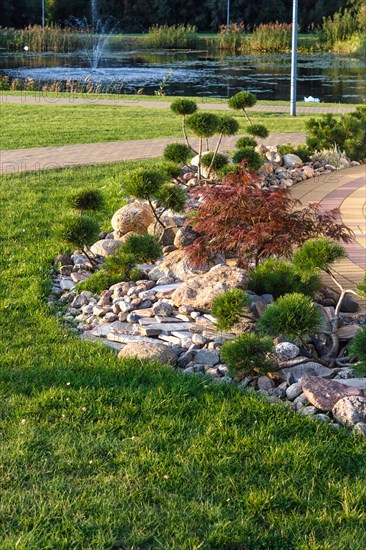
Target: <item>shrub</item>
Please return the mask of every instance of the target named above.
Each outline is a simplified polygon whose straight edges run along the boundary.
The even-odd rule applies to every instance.
[[[203,155],[201,161],[201,165],[207,168],[211,167],[213,170],[217,171],[221,169],[228,164],[228,159],[225,155],[218,153],[215,156],[214,152],[208,152],[207,154]]]
[[[115,253],[108,257],[106,259],[100,271],[108,273],[110,275],[114,275],[120,277],[119,281],[124,281],[129,279],[130,272],[134,266],[137,261],[135,254],[125,251],[121,246]]]
[[[295,154],[300,157],[302,161],[305,162],[309,161],[311,156],[311,150],[305,144],[301,144],[297,146],[295,150]]]
[[[299,202],[291,198],[290,192],[285,189],[257,189],[255,177],[239,166],[238,170],[227,175],[220,186],[204,186],[204,194],[200,189],[192,196],[202,198],[199,206],[190,212],[190,221],[193,227],[201,236],[185,250],[190,260],[197,265],[204,264],[211,255],[218,253],[236,255],[241,265],[245,266],[250,262],[257,263],[274,255],[278,257],[291,257],[294,245],[299,245],[310,238],[323,235],[336,240],[351,241],[351,230],[339,221],[337,209],[325,212],[320,210],[319,205],[313,204],[307,207],[299,208]]]
[[[356,289],[360,297],[365,298],[366,298],[366,274],[365,272],[362,282],[356,285]]]
[[[84,281],[80,282],[77,286],[78,293],[85,290],[91,292],[94,294],[98,294],[123,280],[120,276],[113,274],[108,273],[108,272],[101,269],[95,272],[91,277]]]
[[[258,170],[263,164],[263,159],[260,154],[256,152],[252,147],[248,147],[243,149],[239,149],[233,154],[232,159],[234,163],[238,163],[245,162],[248,169],[254,170]]]
[[[358,331],[354,337],[350,346],[349,347],[349,354],[350,358],[357,361],[357,363],[354,367],[355,372],[360,376],[366,376],[366,325],[364,325],[361,330]]]
[[[182,98],[178,98],[171,103],[170,108],[174,113],[182,116],[182,132],[187,146],[191,149],[196,153],[189,143],[186,131],[186,116],[191,115],[197,111],[197,104],[192,100]]]
[[[99,225],[96,219],[90,216],[79,216],[77,217],[72,217],[66,218],[62,221],[57,230],[58,235],[61,240],[66,243],[82,250],[89,260],[93,263],[93,260],[88,251],[87,248],[97,240],[99,232]]]
[[[186,201],[186,196],[184,190],[179,187],[179,186],[171,184],[164,184],[159,190],[157,194],[156,193],[156,198],[161,206],[163,206],[165,210],[170,209],[178,213],[183,211],[185,207]]]
[[[179,24],[171,26],[165,25],[158,26],[158,25],[151,27],[148,32],[143,38],[143,46],[150,49],[195,49],[198,44],[197,28],[192,25]]]
[[[130,235],[122,245],[119,250],[122,250],[122,253],[126,254],[130,254],[134,256],[135,262],[142,263],[155,262],[162,254],[162,246],[156,237],[146,234],[138,234],[134,235]]]
[[[248,289],[259,295],[266,294],[272,294],[275,299],[287,293],[301,293],[312,296],[321,287],[321,278],[317,275],[313,275],[308,281],[303,282],[300,277],[296,272],[292,263],[276,259],[270,258],[250,272]]]
[[[309,278],[320,273],[322,271],[328,272],[332,264],[336,261],[345,257],[345,250],[340,244],[325,237],[319,237],[310,239],[303,243],[295,252],[293,258],[295,269],[303,281],[309,280]]]
[[[271,53],[277,53],[289,51],[291,47],[291,42],[292,28],[291,24],[281,23],[277,22],[273,23],[261,24],[257,27],[254,30],[251,41],[251,48],[257,51]]]
[[[185,144],[181,143],[172,143],[167,146],[164,151],[164,158],[169,161],[173,161],[174,162],[183,164],[187,162],[188,158],[192,155],[192,149]]]
[[[235,326],[248,308],[250,304],[248,295],[245,291],[238,289],[231,289],[214,297],[212,304],[211,311],[212,315],[217,318],[217,327],[221,330],[229,330]]]
[[[218,130],[219,122],[219,118],[216,114],[200,111],[198,111],[190,116],[187,120],[187,126],[192,130],[194,134],[200,138],[207,138],[213,136]]]
[[[278,298],[275,302],[267,307],[258,322],[258,326],[265,332],[276,337],[284,335],[292,339],[299,339],[303,341],[306,335],[318,332],[321,326],[322,319],[320,311],[311,298],[300,293],[291,293]]]
[[[102,193],[98,190],[91,189],[87,189],[78,192],[72,195],[69,199],[69,205],[74,208],[82,212],[86,210],[91,210],[95,211],[101,209],[104,204],[104,197]]]
[[[130,272],[130,280],[135,282],[140,280],[147,279],[147,276],[144,271],[137,267],[134,267]]]
[[[244,136],[240,138],[236,141],[235,147],[238,149],[253,148],[253,149],[258,145],[257,141],[253,138],[248,136]]]
[[[124,193],[128,196],[139,199],[148,200],[154,195],[167,179],[165,175],[162,171],[154,170],[150,170],[146,168],[139,168],[128,171],[125,175],[124,181],[122,183]]]
[[[295,152],[295,149],[293,145],[291,144],[281,144],[278,148],[278,153],[280,153],[282,155],[293,153]]]
[[[264,139],[268,137],[269,133],[268,129],[263,125],[259,124],[252,124],[246,128],[247,132],[250,134]]]
[[[346,155],[345,151],[340,151],[337,145],[335,145],[330,149],[324,149],[320,151],[315,151],[311,158],[314,160],[320,160],[337,168],[341,168],[348,164]],[[346,163],[343,162],[346,161]]]
[[[182,172],[182,169],[180,165],[172,161],[167,160],[163,161],[159,161],[151,165],[151,169],[156,170],[164,175],[166,180],[176,179],[180,177]]]
[[[230,108],[237,110],[242,110],[246,118],[251,125],[251,121],[247,113],[246,109],[252,107],[256,104],[257,100],[256,96],[250,92],[245,91],[241,91],[236,94],[229,99],[228,104]]]
[[[258,335],[254,333],[243,333],[234,340],[230,341],[224,343],[221,349],[221,359],[227,365],[232,376],[238,375],[243,376],[255,374],[265,374],[275,369],[274,352],[274,346],[271,338]]]

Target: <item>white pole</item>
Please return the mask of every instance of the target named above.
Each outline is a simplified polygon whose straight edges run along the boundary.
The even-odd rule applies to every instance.
[[[228,34],[230,27],[230,0],[227,0],[227,23],[226,28]]]
[[[44,32],[45,28],[45,0],[42,0],[42,29]]]
[[[290,116],[296,116],[296,90],[297,68],[297,52],[298,18],[298,0],[293,0],[293,12],[292,35],[292,44],[291,67],[291,88],[290,111]]]

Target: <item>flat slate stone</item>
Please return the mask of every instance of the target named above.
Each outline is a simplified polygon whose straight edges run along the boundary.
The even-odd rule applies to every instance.
[[[116,321],[110,324],[110,332],[119,333],[131,334],[133,330],[133,328],[131,324],[127,322]]]
[[[171,334],[171,335],[180,339],[191,338],[192,338],[193,334],[191,332],[185,331],[173,331]]]
[[[301,382],[302,389],[304,394],[310,403],[322,411],[331,411],[336,403],[341,399],[348,396],[360,396],[362,395],[359,389],[343,385],[333,380],[329,380],[317,377],[318,376],[303,376]]]
[[[193,325],[190,323],[156,323],[145,326],[145,328],[151,328],[162,331],[166,334],[170,334],[174,331],[188,331]]]
[[[118,334],[112,333],[108,333],[107,338],[108,340],[124,344],[127,344],[132,342],[139,343],[137,342],[144,343],[150,343],[154,344],[156,343],[156,339],[151,338],[139,335]]]
[[[295,382],[299,381],[302,377],[307,376],[312,376],[325,378],[329,378],[333,374],[333,370],[326,367],[320,364],[315,362],[310,361],[302,364],[295,364],[295,366],[283,368],[282,371],[285,375],[287,379],[291,379],[294,383]],[[295,362],[299,357],[294,360]]]
[[[337,336],[340,341],[348,341],[354,338],[354,337],[359,330],[361,330],[361,326],[357,324],[349,324],[351,325],[346,325],[342,327],[337,330]]]
[[[107,323],[100,325],[95,328],[91,331],[90,332],[92,336],[101,337],[106,337],[109,332],[111,332],[112,328],[111,329],[112,325],[111,323]]]
[[[182,321],[182,320],[176,317],[166,317],[158,315],[155,315],[155,320],[160,323],[181,323]],[[187,318],[187,323],[189,320],[189,318]]]
[[[158,285],[154,287],[154,290],[157,292],[155,293],[162,292],[168,292],[173,291],[180,287],[183,284],[181,283],[173,283],[175,284],[165,285]]]
[[[337,379],[333,381],[335,381],[340,383],[340,384],[356,388],[360,390],[366,390],[366,378],[352,378],[348,379]]]

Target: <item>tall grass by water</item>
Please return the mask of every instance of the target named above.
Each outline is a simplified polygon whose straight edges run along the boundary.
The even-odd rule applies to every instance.
[[[198,47],[199,40],[196,27],[190,24],[186,25],[179,25],[167,26],[169,25],[155,26],[150,28],[148,33],[142,38],[142,44],[145,48],[156,49],[194,49]]]
[[[10,28],[4,28],[0,29],[0,47],[12,51],[20,51],[27,47],[32,52],[40,52],[49,51],[61,53],[71,52],[84,47],[91,46],[93,40],[92,36],[82,32],[78,32],[66,28],[62,29],[58,27],[45,27],[44,32],[40,26],[30,26],[22,30],[18,30]]]
[[[287,51],[291,49],[291,45],[292,25],[276,22],[275,23],[261,24],[255,28],[250,43],[251,50],[267,53],[279,53]]]
[[[242,21],[241,23],[231,23],[228,29],[227,25],[221,25],[219,31],[219,49],[224,51],[228,51],[233,53],[246,50],[250,48],[250,43],[248,40],[248,29]]]

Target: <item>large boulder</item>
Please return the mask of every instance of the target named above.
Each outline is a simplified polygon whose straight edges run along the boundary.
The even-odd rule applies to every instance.
[[[181,250],[175,250],[166,256],[165,256],[162,262],[160,263],[149,272],[149,279],[156,281],[165,276],[176,278],[185,281],[194,276],[205,271],[196,269],[189,263],[185,253]],[[208,266],[206,270],[207,272],[209,268]]]
[[[93,254],[98,256],[107,257],[115,253],[117,249],[121,246],[122,242],[120,240],[108,239],[102,239],[93,244],[90,249]]]
[[[158,361],[167,364],[175,365],[179,356],[167,345],[159,343],[132,342],[125,345],[125,347],[119,352],[118,356],[119,358],[134,357],[146,361]]]
[[[191,244],[199,237],[199,233],[195,231],[192,227],[188,226],[184,226],[186,227],[179,228],[175,236],[174,242],[174,246],[178,248],[185,248],[185,247],[190,245]]]
[[[283,157],[283,162],[285,167],[288,168],[294,168],[301,167],[303,164],[302,159],[298,156],[294,154],[290,153],[289,154],[285,154]]]
[[[145,233],[150,224],[155,220],[151,208],[147,203],[135,201],[118,210],[112,217],[111,224],[115,231],[120,231],[123,235],[129,232],[140,233]]]
[[[344,425],[351,426],[360,422],[365,423],[366,421],[366,398],[357,396],[348,396],[341,399],[337,401],[332,410],[333,415],[340,423]]]
[[[178,307],[185,305],[190,305],[200,309],[210,309],[211,307],[213,298],[217,295],[227,290],[235,288],[247,289],[249,277],[247,271],[236,267],[232,267],[225,265],[218,265],[211,268],[207,273],[193,277],[180,286],[173,294],[171,298],[174,304]]]
[[[331,411],[337,402],[341,399],[348,396],[362,396],[361,391],[356,388],[345,386],[333,380],[322,379],[322,378],[311,376],[304,376],[301,380],[302,390],[310,403],[323,411]]]

